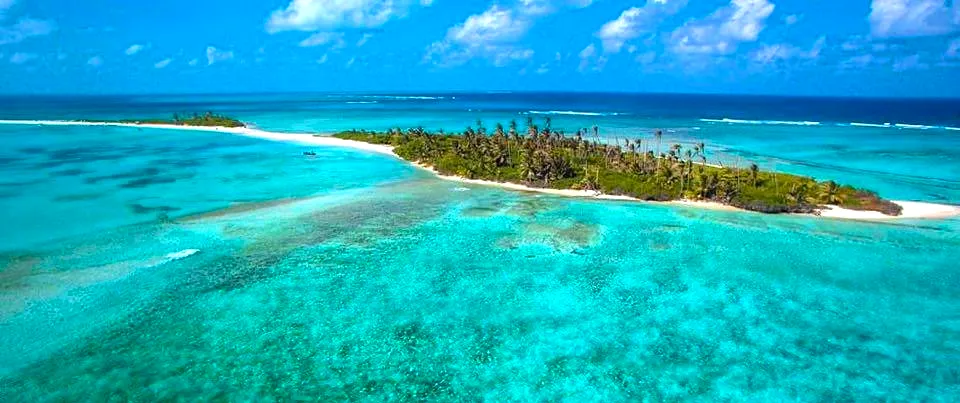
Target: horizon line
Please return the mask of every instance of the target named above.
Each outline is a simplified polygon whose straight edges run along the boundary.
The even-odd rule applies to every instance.
[[[0,93],[0,98],[89,97],[126,97],[149,96],[205,96],[228,95],[307,95],[312,94],[335,95],[368,95],[372,94],[393,95],[456,95],[460,94],[471,95],[548,94],[618,95],[673,96],[695,96],[777,98],[824,99],[902,100],[916,100],[960,101],[960,96],[953,97],[939,96],[908,96],[872,95],[855,94],[851,95],[838,95],[735,93],[705,92],[659,92],[625,91],[545,90],[392,90],[348,90],[346,91],[272,91],[190,92],[96,93]]]

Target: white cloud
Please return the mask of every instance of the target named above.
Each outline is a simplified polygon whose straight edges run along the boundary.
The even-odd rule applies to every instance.
[[[809,50],[804,49],[788,44],[780,44],[766,45],[762,46],[752,54],[751,59],[755,62],[762,64],[768,64],[797,59],[802,59],[813,60],[818,59],[822,51],[826,44],[826,38],[821,36],[812,46]]]
[[[602,41],[605,53],[618,53],[625,42],[636,38],[645,33],[653,32],[664,18],[676,14],[687,5],[688,0],[648,0],[643,7],[633,7],[623,11],[618,18],[604,24],[596,35]]]
[[[354,65],[356,61],[356,57],[353,57],[347,61],[345,65],[345,67],[349,68],[353,66]]]
[[[757,40],[761,31],[765,28],[766,19],[773,13],[775,6],[767,0],[731,0],[730,4],[719,9],[704,19],[691,21],[674,31],[671,36],[672,50],[677,53],[684,54],[728,54],[733,53],[741,42],[753,42]]]
[[[580,63],[578,67],[578,71],[585,72],[589,70],[600,71],[605,65],[607,58],[603,56],[599,55],[597,48],[594,44],[590,44],[580,51],[578,55],[580,59]]]
[[[318,32],[303,40],[299,44],[300,47],[313,47],[331,44],[333,48],[342,48],[345,46],[344,35],[343,33],[329,32]]]
[[[89,59],[88,58],[87,65],[95,67],[99,67],[103,64],[103,60],[102,57],[98,56],[94,56]]]
[[[789,15],[784,18],[784,24],[789,25],[793,25],[800,21],[800,16],[796,15]]]
[[[206,49],[206,57],[209,65],[219,62],[226,61],[230,60],[234,58],[234,51],[227,51],[218,49],[212,46],[208,46]]]
[[[324,54],[321,58],[316,61],[318,65],[319,64],[325,64],[328,60],[328,55],[326,54]]]
[[[893,70],[897,72],[902,72],[912,70],[916,70],[925,69],[929,68],[929,65],[921,62],[921,57],[918,53],[910,56],[904,57],[896,60],[893,65]]]
[[[491,61],[497,66],[503,66],[513,61],[530,59],[533,55],[533,51],[517,45],[533,25],[536,19],[553,12],[564,6],[585,7],[593,2],[584,0],[566,0],[557,4],[548,0],[519,0],[511,7],[495,4],[480,14],[471,15],[462,23],[450,28],[443,40],[435,42],[428,46],[424,61],[443,66],[454,66],[463,64],[474,58],[483,58]]]
[[[541,75],[548,73],[550,71],[548,63],[543,63],[535,72],[536,74]]]
[[[956,38],[947,45],[947,49],[944,56],[952,58],[960,57],[960,38]]]
[[[533,22],[525,16],[518,15],[516,10],[494,5],[481,14],[471,15],[461,24],[449,29],[444,39],[430,45],[425,60],[433,60],[436,64],[447,65],[457,65],[462,64],[475,57],[484,57],[490,59],[502,59],[501,54],[514,52],[517,50],[513,44],[524,36]]]
[[[869,53],[851,57],[839,63],[839,67],[842,69],[861,69],[886,64],[890,62],[890,59],[886,57],[881,57]]]
[[[451,28],[448,32],[447,39],[460,43],[489,44],[512,42],[521,38],[528,31],[532,21],[521,16],[516,10],[503,8],[496,5],[481,14],[469,16],[463,24]]]
[[[144,49],[144,46],[139,44],[134,44],[129,47],[125,50],[125,54],[129,56],[135,55]]]
[[[174,59],[168,58],[163,60],[162,60],[154,64],[154,67],[158,69],[162,69],[168,66],[173,60]]]
[[[362,35],[362,36],[356,43],[356,47],[361,47],[365,45],[374,35],[370,33],[366,33]]]
[[[199,64],[199,60],[197,59],[193,59],[188,62],[189,67],[190,66],[195,66]]]
[[[502,67],[507,65],[514,61],[530,60],[534,55],[534,51],[529,49],[515,49],[517,50],[502,51],[497,53],[494,57],[493,62],[496,67]]]
[[[23,64],[31,61],[37,58],[36,54],[17,52],[10,56],[9,62],[13,64]]]
[[[272,33],[284,31],[306,31],[329,30],[346,27],[363,28],[378,27],[392,19],[405,17],[414,5],[427,6],[432,5],[432,0],[293,0],[283,9],[274,11],[269,18],[266,25],[267,31]]]
[[[872,35],[879,38],[928,36],[948,34],[960,30],[960,1],[954,1],[948,7],[948,0],[873,0],[869,17]]]
[[[40,20],[29,18],[22,18],[10,26],[0,26],[0,45],[17,43],[29,38],[34,37],[47,35],[56,30],[56,25],[50,21]],[[0,22],[3,18],[3,15],[0,15]]]

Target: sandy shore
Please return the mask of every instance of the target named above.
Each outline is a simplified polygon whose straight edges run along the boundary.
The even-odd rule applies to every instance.
[[[391,156],[403,160],[394,153],[391,146],[379,145],[312,134],[271,132],[245,127],[237,128],[125,123],[81,121],[31,120],[0,120],[0,124],[17,125],[109,126],[160,129],[188,130],[225,133],[267,140],[319,146],[341,147],[372,152]],[[859,211],[830,206],[820,212],[818,217],[855,220],[938,219],[960,216],[960,206],[910,201],[891,201],[903,207],[903,213],[899,216],[890,216],[874,211]],[[533,192],[568,197],[591,198],[595,199],[646,202],[632,197],[603,194],[599,192],[583,190],[535,188],[519,184],[470,179],[454,176],[441,175],[429,166],[414,164],[419,167],[431,171],[440,179],[477,185],[492,186],[516,191]],[[669,204],[728,211],[746,211],[735,207],[714,202],[687,200],[663,202]]]
[[[390,146],[378,145],[362,142],[309,134],[272,132],[244,127],[231,128],[225,127],[189,126],[177,125],[120,123],[108,122],[69,121],[39,120],[22,121],[16,120],[0,120],[0,124],[19,125],[66,126],[104,126],[161,129],[184,130],[226,133],[248,137],[282,142],[297,143],[307,145],[342,147],[374,152],[392,156],[396,156]]]
[[[956,206],[923,202],[907,201],[892,201],[903,208],[901,216],[890,216],[874,211],[861,211],[846,209],[836,206],[829,206],[820,212],[820,217],[859,220],[883,220],[906,219],[943,219],[958,216],[960,216],[960,206]]]

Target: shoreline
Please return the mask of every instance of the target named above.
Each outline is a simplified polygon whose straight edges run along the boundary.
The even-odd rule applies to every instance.
[[[323,135],[304,133],[288,133],[272,132],[246,127],[193,126],[166,124],[146,124],[110,122],[51,120],[0,120],[0,125],[81,126],[103,126],[217,132],[225,133],[266,140],[318,146],[341,147],[377,153],[390,156],[432,173],[439,179],[483,186],[491,186],[509,190],[538,193],[566,197],[590,198],[601,200],[630,201],[702,208],[714,210],[744,212],[750,211],[712,201],[678,200],[663,202],[641,200],[627,196],[609,195],[594,191],[563,189],[537,188],[515,183],[472,179],[455,176],[442,175],[431,167],[403,159],[393,152],[393,147],[337,138]],[[904,208],[900,216],[889,216],[876,211],[863,211],[847,209],[830,204],[818,214],[792,214],[790,215],[861,221],[881,221],[911,219],[943,219],[960,216],[960,206],[923,202],[890,200]]]

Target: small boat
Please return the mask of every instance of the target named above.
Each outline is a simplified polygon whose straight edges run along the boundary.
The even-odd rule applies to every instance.
[[[307,156],[315,156],[317,155],[316,152],[310,151],[306,151],[302,153],[304,154],[302,155]]]

